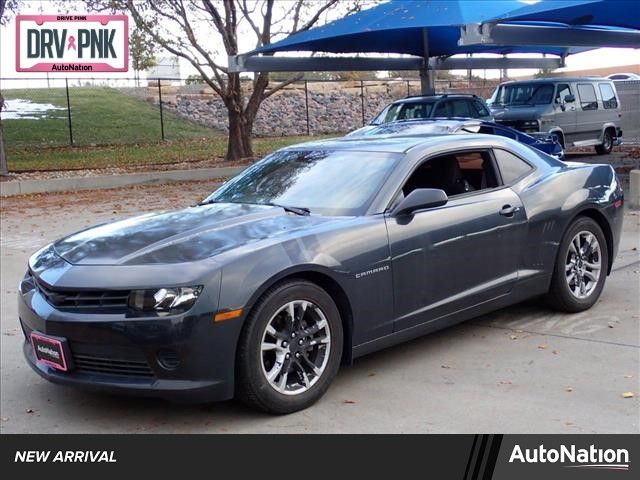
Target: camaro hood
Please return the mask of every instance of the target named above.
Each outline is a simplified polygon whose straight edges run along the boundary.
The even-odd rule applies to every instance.
[[[129,265],[163,263],[177,263],[195,261],[214,256],[230,249],[273,237],[288,235],[295,231],[330,221],[337,221],[336,217],[300,216],[289,214],[279,207],[233,204],[214,204],[194,207],[176,211],[143,215],[124,220],[97,226],[73,234],[54,243],[55,252],[69,263],[83,265]]]

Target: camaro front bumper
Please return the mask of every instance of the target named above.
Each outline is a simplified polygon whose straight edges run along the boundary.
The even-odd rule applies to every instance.
[[[70,313],[58,311],[50,305],[38,291],[19,294],[18,312],[25,339],[23,350],[28,363],[39,375],[53,382],[93,390],[122,394],[158,397],[181,402],[203,402],[233,398],[235,350],[242,322],[238,319],[219,323],[213,322],[214,312],[202,313],[197,312],[162,317],[128,318],[123,314]],[[61,371],[36,360],[30,339],[31,332],[66,339],[69,351],[69,371]]]

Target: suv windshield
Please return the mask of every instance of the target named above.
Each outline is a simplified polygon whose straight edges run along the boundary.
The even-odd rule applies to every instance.
[[[540,83],[519,83],[499,86],[493,98],[492,104],[495,106],[534,105],[547,104],[551,103],[553,97],[554,85],[549,83],[540,84]]]
[[[226,203],[271,204],[308,209],[313,213],[329,215],[362,215],[402,154],[396,153],[329,150],[297,151],[285,150],[273,153],[235,177],[207,198],[203,203],[219,202]]]
[[[435,102],[431,101],[429,102],[417,102],[393,103],[388,106],[369,123],[372,125],[378,125],[399,120],[422,118],[429,118],[431,115],[432,109]]]

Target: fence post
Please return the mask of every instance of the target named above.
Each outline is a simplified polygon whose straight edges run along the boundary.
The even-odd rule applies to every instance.
[[[310,134],[310,119],[309,114],[308,93],[308,80],[304,81],[305,100],[306,122],[306,126],[307,136],[311,135]]]
[[[410,96],[411,92],[410,94],[410,80],[406,80],[407,90],[407,97]]]
[[[360,80],[361,100],[361,104],[362,122],[362,126],[365,126],[365,110],[364,91],[364,87],[363,80]]]
[[[158,84],[159,106],[160,115],[161,137],[162,141],[166,140],[165,139],[164,123],[163,118],[163,108],[162,101],[161,84],[161,80],[159,79],[157,80]]]
[[[70,98],[69,91],[68,80],[69,79],[65,78],[66,96],[67,102],[68,124],[69,136],[70,146],[74,145],[72,126],[71,113]]]

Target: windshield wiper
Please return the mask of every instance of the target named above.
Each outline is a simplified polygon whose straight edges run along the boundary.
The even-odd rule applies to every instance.
[[[225,202],[214,199],[206,200],[196,205],[200,206],[207,205],[218,203],[237,203],[241,204],[243,203],[259,205],[263,205],[277,207],[281,208],[288,212],[293,213],[297,215],[304,216],[308,216],[311,212],[309,208],[303,207],[289,206],[271,202],[262,203],[252,202]]]
[[[223,203],[219,201],[214,199],[210,199],[212,200],[205,200],[197,204],[197,206],[201,206],[213,204],[218,203]]]
[[[287,212],[293,213],[297,215],[304,216],[308,216],[311,212],[309,208],[303,207],[289,206],[271,202],[261,203],[257,205],[266,205],[275,207],[279,207],[283,209]]]

